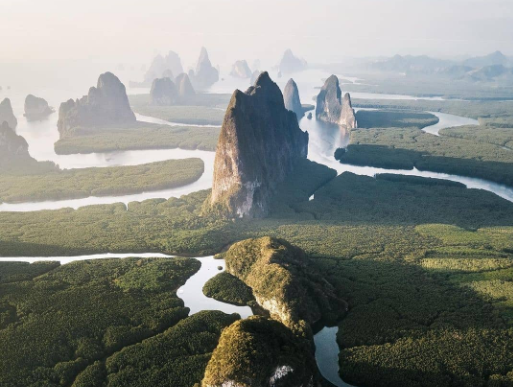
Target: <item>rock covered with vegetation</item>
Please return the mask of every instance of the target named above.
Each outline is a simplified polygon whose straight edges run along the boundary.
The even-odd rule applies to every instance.
[[[290,49],[287,49],[284,53],[279,65],[279,69],[282,74],[289,74],[301,71],[307,69],[307,63],[304,59],[296,57]]]
[[[270,313],[271,318],[275,319],[292,328],[300,328],[302,321],[312,324],[322,319],[329,320],[336,319],[345,313],[347,304],[336,296],[333,286],[326,281],[312,266],[304,251],[283,240],[270,237],[264,237],[257,239],[249,239],[236,243],[230,247],[225,257],[227,271],[241,280],[252,288],[254,296],[258,304]]]
[[[246,79],[251,78],[252,74],[251,70],[246,60],[238,60],[233,64],[232,69],[230,73],[230,75],[236,78]]]
[[[151,105],[157,105],[162,106],[173,105],[177,102],[178,98],[178,92],[175,84],[170,78],[167,77],[163,78],[157,78],[153,80],[150,92]]]
[[[310,342],[294,335],[288,328],[278,322],[262,317],[254,316],[247,319],[237,321],[223,331],[217,347],[214,351],[206,369],[202,387],[304,387],[311,387],[319,385],[318,375],[314,357],[311,350]]]
[[[304,116],[304,111],[300,100],[299,93],[297,85],[293,79],[291,78],[287,83],[284,90],[284,99],[285,107],[292,112],[296,113],[298,120]]]
[[[214,176],[210,205],[217,212],[228,217],[263,217],[268,213],[269,201],[275,192],[277,187],[292,171],[297,160],[307,158],[308,144],[308,135],[299,128],[296,116],[285,108],[282,94],[278,86],[272,81],[267,72],[263,72],[259,77],[256,83],[245,92],[235,91],[226,112],[218,142],[214,166]]]
[[[219,73],[217,69],[213,67],[210,61],[207,50],[203,47],[201,50],[200,54],[195,71],[191,71],[190,74],[191,80],[195,88],[200,89],[207,89],[219,80]]]
[[[316,115],[317,119],[344,126],[349,129],[353,129],[357,127],[357,123],[355,113],[352,107],[350,95],[347,92],[342,99],[342,95],[338,79],[335,75],[331,75],[326,81],[317,97]]]
[[[5,120],[0,126],[0,169],[8,168],[15,165],[15,164],[29,160],[33,161],[28,152],[28,144],[24,138],[18,135],[11,129]]]
[[[5,98],[0,104],[0,125],[2,125],[5,121],[8,125],[10,129],[14,132],[17,126],[17,120],[14,114],[12,107],[11,102],[9,98]]]
[[[114,74],[108,72],[101,75],[98,80],[97,87],[91,87],[88,94],[80,99],[75,100],[71,99],[61,104],[59,111],[59,116],[58,127],[61,134],[65,134],[75,128],[80,126],[89,127],[108,125],[134,123],[136,120],[135,116],[130,107],[125,87],[121,82]]]
[[[219,301],[241,306],[247,305],[254,306],[254,299],[251,288],[239,279],[231,274],[226,272],[222,272],[207,281],[203,287],[203,293],[208,297]]]
[[[25,100],[24,106],[25,116],[29,120],[38,120],[43,119],[54,112],[54,109],[49,106],[47,101],[43,98],[37,97],[31,94],[28,94]]]

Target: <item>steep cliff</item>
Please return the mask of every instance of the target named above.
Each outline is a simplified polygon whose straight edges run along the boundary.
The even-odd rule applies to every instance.
[[[347,304],[336,296],[333,287],[313,268],[304,252],[299,248],[291,245],[285,241],[269,237],[265,237],[257,239],[250,239],[239,242],[231,246],[225,256],[227,272],[240,279],[253,290],[253,294],[258,304],[269,312],[272,318],[295,330],[303,329],[303,321],[309,324],[313,324],[321,319],[328,320],[335,320],[346,312]]]
[[[233,65],[230,74],[233,77],[244,79],[246,79],[251,78],[252,74],[248,64],[246,60],[237,60]]]
[[[178,75],[175,81],[178,91],[179,98],[183,101],[185,101],[195,97],[196,94],[189,77],[186,73],[181,73],[183,74]]]
[[[284,91],[284,99],[285,107],[296,114],[298,120],[304,116],[304,110],[301,104],[299,93],[297,85],[293,79],[290,79],[286,85]]]
[[[214,351],[205,371],[202,387],[307,387],[319,386],[319,376],[310,342],[300,337],[295,336],[291,331],[278,322],[259,316],[254,316],[247,319],[237,321],[224,330],[221,335],[218,346]]]
[[[294,168],[296,160],[307,157],[308,145],[308,135],[299,128],[296,116],[285,108],[282,94],[279,88],[270,78],[266,71],[260,75],[255,84],[245,92],[237,90],[233,93],[230,103],[227,109],[219,138],[215,158],[213,184],[210,205],[215,212],[228,217],[264,217],[268,212],[269,201],[275,192],[276,188]]]
[[[114,74],[108,72],[101,75],[98,80],[97,87],[91,87],[88,94],[80,99],[75,100],[71,99],[61,104],[59,110],[59,116],[58,127],[61,135],[65,135],[69,131],[79,126],[88,127],[131,123],[136,121],[135,116],[130,107],[125,87]]]
[[[178,91],[175,84],[171,79],[166,77],[167,78],[157,78],[153,80],[152,85],[150,92],[150,100],[152,105],[167,106],[176,104],[178,100]]]
[[[287,49],[284,53],[279,65],[279,69],[282,74],[289,74],[301,71],[307,69],[307,62],[303,59],[296,57],[290,49]]]
[[[211,63],[207,52],[204,46],[201,50],[199,58],[194,72],[190,71],[189,75],[193,84],[196,89],[206,89],[211,86],[219,80],[219,73],[217,69],[213,67]]]
[[[13,111],[10,100],[6,97],[0,104],[0,126],[3,122],[7,123],[9,128],[14,132],[17,126],[17,120],[13,112]]]
[[[40,120],[45,118],[49,115],[55,111],[48,105],[48,103],[45,99],[37,97],[30,94],[26,97],[24,105],[25,117],[27,117],[27,120]]]
[[[28,161],[36,161],[29,156],[28,148],[28,144],[24,138],[15,134],[14,130],[11,129],[5,120],[0,126],[0,169],[8,169],[18,164],[22,164]]]
[[[326,81],[317,97],[316,114],[317,119],[344,126],[347,128],[352,129],[357,127],[357,123],[354,110],[351,103],[350,94],[345,94],[343,100],[338,78],[335,75],[331,75]]]

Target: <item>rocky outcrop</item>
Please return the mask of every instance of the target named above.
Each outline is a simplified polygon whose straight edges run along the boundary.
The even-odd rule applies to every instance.
[[[248,64],[246,60],[238,60],[233,64],[232,69],[230,73],[231,76],[237,78],[246,79],[251,78],[252,74]]]
[[[205,48],[203,47],[200,54],[195,71],[190,71],[189,76],[195,88],[196,89],[206,89],[211,86],[219,80],[219,73],[217,69],[213,67],[211,63],[207,52]]]
[[[237,321],[224,330],[221,335],[218,346],[214,351],[205,371],[202,387],[312,387],[320,385],[320,379],[310,342],[294,335],[291,331],[278,322],[259,316],[254,316],[247,319]]]
[[[178,99],[178,91],[173,81],[169,78],[157,78],[153,81],[150,93],[150,100],[152,105],[164,106],[175,105]]]
[[[284,91],[284,99],[285,107],[296,114],[298,121],[304,116],[304,111],[300,100],[299,93],[297,85],[293,79],[290,79],[286,85]]]
[[[231,246],[225,256],[226,268],[229,273],[240,279],[253,290],[253,294],[258,304],[269,312],[271,318],[281,322],[295,331],[304,329],[303,321],[310,325],[320,320],[337,320],[347,310],[347,303],[336,296],[333,287],[313,268],[304,252],[299,248],[291,245],[285,241],[269,237],[265,237],[257,239],[250,239],[239,242]]]
[[[349,129],[353,129],[357,127],[357,123],[355,113],[352,107],[350,96],[347,92],[344,96],[343,100],[338,78],[334,74],[326,80],[317,98],[316,113],[317,119],[343,126]]]
[[[299,128],[296,116],[285,108],[282,94],[279,88],[270,78],[266,71],[260,75],[255,84],[245,92],[236,90],[233,94],[226,112],[218,142],[215,158],[213,184],[210,200],[210,208],[222,216],[233,217],[262,217],[268,214],[270,200],[275,193],[278,184],[284,181],[294,168],[296,160],[307,157],[308,145],[308,135]]]
[[[290,74],[301,71],[305,70],[307,67],[307,62],[303,59],[296,57],[290,49],[287,49],[284,53],[279,65],[279,69],[281,74]]]
[[[29,94],[25,99],[24,108],[25,113],[24,114],[27,120],[40,120],[45,118],[54,112],[54,109],[50,107],[45,99],[37,97],[33,95]]]
[[[13,112],[13,111],[10,100],[6,97],[0,104],[0,126],[3,122],[7,123],[9,128],[14,132],[17,126],[17,120]]]
[[[183,101],[186,101],[191,99],[195,97],[196,94],[189,77],[186,73],[181,73],[176,79],[176,83],[178,91],[179,98]]]
[[[10,168],[16,165],[29,161],[34,161],[29,154],[28,149],[28,144],[24,138],[17,135],[5,120],[0,126],[0,169]]]
[[[178,54],[172,51],[168,51],[170,52],[164,57],[160,54],[155,57],[150,67],[146,73],[144,78],[144,82],[151,84],[154,79],[168,77],[174,80],[173,74],[175,75],[183,73],[183,69],[182,67],[181,60]]]
[[[65,134],[75,128],[80,127],[90,127],[132,123],[136,121],[135,116],[130,107],[125,87],[114,74],[108,72],[101,75],[98,80],[97,87],[91,87],[88,94],[80,99],[75,100],[71,99],[66,102],[62,103],[59,109],[59,116],[58,127],[61,135]]]

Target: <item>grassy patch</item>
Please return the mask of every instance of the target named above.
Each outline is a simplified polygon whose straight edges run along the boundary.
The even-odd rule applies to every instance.
[[[401,128],[414,127],[420,129],[438,123],[439,119],[431,113],[409,112],[398,110],[389,110],[371,111],[361,110],[356,113],[356,117],[359,128],[383,128],[392,127]]]

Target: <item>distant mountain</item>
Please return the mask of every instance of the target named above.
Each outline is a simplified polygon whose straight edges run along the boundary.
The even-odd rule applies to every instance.
[[[475,81],[483,81],[506,80],[513,80],[513,69],[506,67],[503,65],[491,65],[489,66],[482,67],[476,70],[470,71],[467,75],[468,78]]]
[[[394,57],[375,62],[370,64],[370,68],[375,70],[387,72],[410,73],[422,73],[429,74],[439,72],[441,72],[449,67],[454,65],[455,63],[450,61],[433,58],[426,56],[414,56],[406,55],[408,56],[395,55]]]
[[[501,65],[507,67],[513,65],[513,61],[512,58],[509,58],[499,51],[495,52],[485,56],[469,58],[462,63],[465,65],[474,68],[490,66]]]

